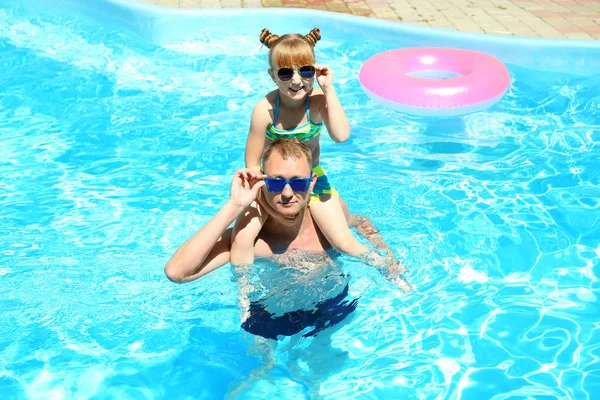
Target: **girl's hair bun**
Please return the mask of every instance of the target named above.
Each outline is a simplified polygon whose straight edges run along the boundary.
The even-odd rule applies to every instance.
[[[317,27],[315,27],[306,35],[304,37],[309,43],[313,48],[316,44],[321,38],[320,29]]]
[[[279,38],[279,36],[277,35],[272,34],[267,28],[263,29],[260,35],[260,42],[268,48],[271,48]]]

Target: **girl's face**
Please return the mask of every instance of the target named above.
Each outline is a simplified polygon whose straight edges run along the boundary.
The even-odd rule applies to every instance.
[[[315,71],[314,67],[315,63],[314,49],[302,38],[291,37],[275,45],[269,52],[269,59],[271,67],[268,72],[280,91],[281,95],[297,101],[303,100],[312,90],[314,85]]]
[[[271,68],[268,70],[269,74],[278,88],[282,96],[285,96],[293,100],[302,100],[312,91],[314,84],[315,70],[313,65],[300,65],[292,67]]]

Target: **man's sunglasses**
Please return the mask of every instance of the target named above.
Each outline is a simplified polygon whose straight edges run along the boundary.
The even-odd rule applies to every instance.
[[[299,76],[303,79],[309,79],[314,77],[315,73],[315,66],[306,65],[308,66],[303,66],[298,69]],[[282,81],[288,81],[292,79],[294,74],[295,69],[286,67],[284,68],[280,68],[277,72],[278,77]]]
[[[303,193],[308,191],[311,182],[311,178],[296,178],[292,179],[274,178],[264,178],[264,180],[266,187],[269,192],[277,193],[282,192],[288,183],[294,192]]]

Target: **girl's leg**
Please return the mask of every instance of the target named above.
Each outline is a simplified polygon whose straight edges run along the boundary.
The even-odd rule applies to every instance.
[[[336,249],[347,254],[355,256],[364,253],[369,248],[361,244],[355,239],[350,230],[348,220],[341,201],[337,197],[330,195],[320,195],[318,202],[313,195],[311,198],[310,207],[311,214],[322,232],[332,246]]]
[[[230,257],[230,261],[232,265],[246,265],[254,263],[254,243],[263,226],[267,219],[267,214],[262,211],[257,201],[254,201],[235,222],[232,234],[232,241]]]
[[[346,202],[341,198],[338,198],[338,202],[339,201],[343,211],[344,215],[349,226],[354,226],[353,223],[353,219],[354,215],[350,213],[349,209]]]

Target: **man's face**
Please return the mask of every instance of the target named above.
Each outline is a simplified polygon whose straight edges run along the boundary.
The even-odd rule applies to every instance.
[[[298,192],[293,190],[287,183],[281,192],[269,192],[265,186],[262,190],[264,198],[274,211],[282,217],[280,222],[290,221],[288,222],[293,223],[306,205],[310,194],[316,181],[316,175],[312,174],[311,167],[306,159],[302,158],[298,159],[283,159],[279,153],[274,151],[269,159],[263,167],[264,173],[270,178],[294,179],[295,178],[311,178],[310,186],[306,192]]]

